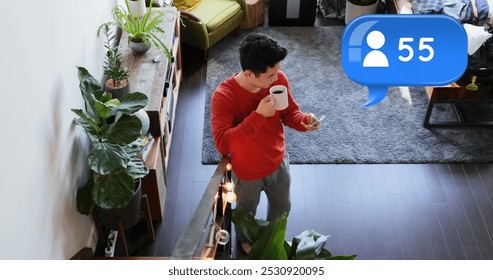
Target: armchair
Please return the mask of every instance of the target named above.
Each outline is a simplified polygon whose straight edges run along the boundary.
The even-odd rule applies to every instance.
[[[173,4],[178,8],[182,22],[180,30],[182,41],[187,44],[198,48],[204,50],[204,59],[208,58],[208,49],[232,31],[239,28],[240,24],[247,18],[247,8],[245,0],[200,0],[197,4],[192,7],[185,10],[178,5]]]

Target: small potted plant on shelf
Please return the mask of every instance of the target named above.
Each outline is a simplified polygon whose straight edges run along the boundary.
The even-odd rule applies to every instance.
[[[366,14],[373,14],[377,12],[377,11],[379,0],[347,0],[346,2],[345,17],[345,23],[348,24],[353,19],[359,16]]]
[[[121,218],[126,229],[134,225],[139,221],[141,212],[140,205],[141,200],[140,196],[141,192],[140,179],[147,175],[149,171],[142,160],[138,156],[141,146],[140,140],[142,124],[139,118],[133,115],[148,104],[149,100],[145,94],[136,92],[126,94],[120,100],[113,98],[111,94],[103,91],[97,80],[83,67],[78,67],[79,86],[85,103],[85,109],[71,109],[79,118],[75,119],[76,124],[82,127],[91,140],[91,146],[87,158],[89,166],[92,172],[92,179],[83,187],[78,190],[76,195],[78,211],[82,214],[89,215],[95,209],[105,226],[110,229],[117,229],[117,219]]]
[[[98,37],[103,33],[105,37],[105,41],[104,46],[107,50],[105,56],[105,64],[103,67],[104,73],[106,77],[105,86],[105,91],[111,93],[113,97],[120,99],[125,94],[129,92],[128,73],[127,69],[123,66],[122,61],[121,54],[118,45],[116,45],[114,41],[115,37],[108,24],[102,24],[98,31]]]
[[[124,31],[128,33],[128,42],[129,46],[135,54],[143,54],[152,46],[165,53],[169,60],[171,57],[171,53],[160,37],[165,35],[165,30],[160,26],[166,19],[165,13],[157,9],[152,8],[148,8],[143,15],[137,14],[133,14],[129,4],[129,0],[125,0],[125,7],[118,5],[112,11],[114,22],[104,23],[107,25],[116,25]]]

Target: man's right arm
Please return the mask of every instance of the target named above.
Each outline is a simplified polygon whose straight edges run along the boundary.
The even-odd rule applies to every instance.
[[[212,133],[215,145],[220,154],[224,155],[232,153],[235,149],[240,148],[244,141],[254,136],[260,126],[267,121],[265,117],[254,111],[243,120],[235,120],[234,105],[230,104],[224,99],[216,95],[212,98],[211,105],[211,119]]]

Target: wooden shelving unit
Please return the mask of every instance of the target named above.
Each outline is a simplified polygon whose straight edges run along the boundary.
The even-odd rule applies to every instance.
[[[134,55],[128,45],[128,35],[124,31],[120,40],[120,48],[123,63],[129,71],[130,92],[141,92],[147,95],[150,101],[145,109],[150,119],[150,126],[149,131],[156,141],[145,164],[151,171],[143,181],[143,193],[147,195],[153,220],[158,221],[162,220],[166,190],[166,173],[170,146],[172,141],[174,120],[182,74],[182,68],[179,11],[174,7],[155,7],[165,13],[166,19],[162,27],[166,32],[162,39],[172,54],[172,58],[168,60],[166,54],[153,47],[143,55]]]

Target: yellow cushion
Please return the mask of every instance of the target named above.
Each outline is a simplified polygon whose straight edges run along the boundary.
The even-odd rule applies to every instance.
[[[198,5],[200,4],[201,0],[174,0],[172,5],[179,9],[187,11],[189,11],[193,9]]]

